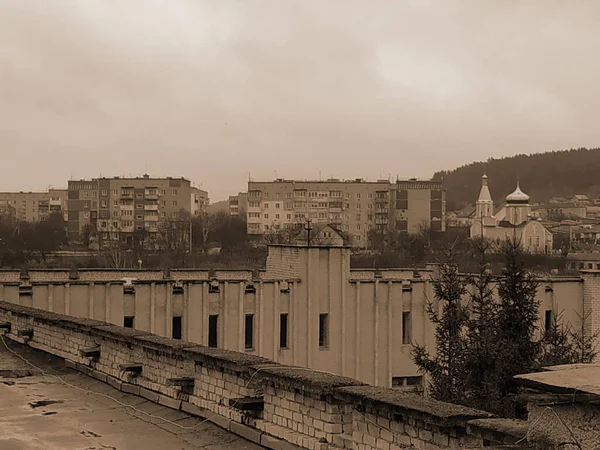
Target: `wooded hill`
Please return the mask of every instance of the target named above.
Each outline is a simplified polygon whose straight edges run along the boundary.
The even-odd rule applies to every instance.
[[[481,184],[481,177],[484,171],[488,174],[491,194],[495,202],[501,201],[504,197],[515,189],[518,176],[522,190],[530,195],[532,203],[544,202],[555,196],[567,197],[576,194],[585,194],[591,197],[600,196],[600,148],[582,148],[526,155],[524,154],[497,159],[491,158],[484,162],[476,162],[459,167],[451,171],[442,171],[434,174],[434,178],[438,179],[443,177],[444,185],[447,190],[447,211],[460,209],[477,200]]]

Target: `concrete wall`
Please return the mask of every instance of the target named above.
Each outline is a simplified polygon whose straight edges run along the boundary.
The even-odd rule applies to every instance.
[[[447,448],[478,448],[488,444],[511,444],[523,438],[526,432],[525,424],[493,418],[487,413],[385,388],[366,385],[354,379],[303,368],[280,365],[266,359],[242,353],[204,347],[193,343],[165,338],[145,332],[111,325],[104,322],[62,315],[0,301],[0,322],[6,337],[66,359],[67,365],[127,393],[141,396],[157,403],[203,417],[249,440],[275,450],[291,450],[298,449],[397,450],[404,448],[442,449]],[[123,364],[137,364],[139,371],[136,375],[124,369]],[[253,410],[243,409],[240,405],[251,399],[257,408]],[[87,356],[81,352],[96,348],[96,355]],[[493,431],[504,428],[502,433]]]
[[[218,347],[264,357],[277,362],[322,370],[350,377],[378,386],[392,387],[394,377],[412,377],[420,375],[410,357],[411,342],[434,345],[434,330],[426,314],[426,302],[435,300],[430,278],[434,267],[414,274],[412,269],[382,270],[350,270],[350,251],[345,248],[312,248],[272,246],[269,253],[266,272],[243,271],[171,270],[169,274],[154,270],[81,270],[76,273],[66,270],[30,271],[27,279],[9,271],[0,271],[0,298],[9,302],[74,316],[106,321],[121,326],[125,316],[134,317],[135,329],[172,337],[173,317],[182,317],[182,339],[208,346],[209,315],[218,315]],[[540,324],[543,328],[546,309],[562,314],[563,322],[578,326],[580,317],[591,311],[586,325],[590,331],[600,329],[600,272],[590,271],[579,277],[541,280],[538,296],[540,303]],[[245,317],[253,314],[253,348],[246,349],[244,337]],[[280,323],[282,314],[288,314],[288,347],[280,348]],[[324,346],[319,346],[319,316],[327,313],[327,341]],[[408,318],[410,342],[403,342],[403,315]],[[127,285],[122,278],[133,278],[132,286]]]

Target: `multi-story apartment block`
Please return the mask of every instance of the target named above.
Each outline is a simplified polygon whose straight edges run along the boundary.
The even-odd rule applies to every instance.
[[[14,218],[21,221],[38,221],[43,219],[54,212],[66,213],[67,189],[50,189],[46,192],[4,192],[0,193],[0,204],[9,205],[14,209]]]
[[[331,225],[345,232],[351,239],[354,246],[365,248],[368,244],[368,232],[373,229],[387,230],[392,229],[414,233],[423,225],[429,226],[433,230],[442,232],[445,228],[445,193],[440,181],[410,179],[393,182],[382,180],[371,182],[360,179],[348,180],[329,179],[324,181],[298,181],[279,179],[269,182],[248,182],[248,192],[247,227],[248,234],[261,235],[289,228],[303,228],[308,222]]]
[[[229,214],[232,216],[237,216],[242,215],[246,213],[248,208],[248,194],[240,192],[238,195],[229,197]]]
[[[183,211],[193,214],[197,214],[204,210],[208,202],[208,193],[192,186],[190,181],[183,178],[151,178],[147,175],[136,178],[101,178],[89,180],[69,181],[68,194],[68,231],[70,241],[80,241],[85,227],[90,223],[96,229],[100,237],[111,238],[118,237],[127,242],[132,242],[134,232],[144,230],[150,233],[157,233],[159,221],[175,218]]]

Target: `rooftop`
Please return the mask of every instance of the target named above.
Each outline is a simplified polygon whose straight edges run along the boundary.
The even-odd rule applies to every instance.
[[[580,393],[591,394],[600,396],[600,364],[571,364],[545,368],[543,372],[520,375],[515,377],[519,383],[529,387],[548,392],[557,393],[566,393],[571,394]]]
[[[104,383],[66,367],[62,359],[17,343],[4,339],[8,348],[43,370],[45,374],[27,364],[0,342],[0,449],[39,450],[78,450],[82,449],[135,450],[156,449],[256,450],[262,448],[209,422],[149,401],[141,397],[123,393]]]

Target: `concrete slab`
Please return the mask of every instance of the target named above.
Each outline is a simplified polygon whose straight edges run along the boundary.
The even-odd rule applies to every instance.
[[[260,450],[258,446],[209,422],[160,405],[153,404],[142,398],[119,392],[104,384],[66,367],[62,360],[17,344],[7,342],[10,348],[42,368],[46,376],[32,369],[35,375],[18,378],[0,378],[0,450],[76,450],[98,448],[113,450],[145,450],[151,448],[186,450],[195,449]],[[0,364],[6,369],[24,370],[22,361],[4,348],[0,341]],[[172,424],[145,415],[140,411],[152,411],[152,415],[168,417]],[[113,397],[126,404],[134,406],[138,411],[118,405],[108,397]],[[57,374],[71,385],[64,383],[49,374]]]

